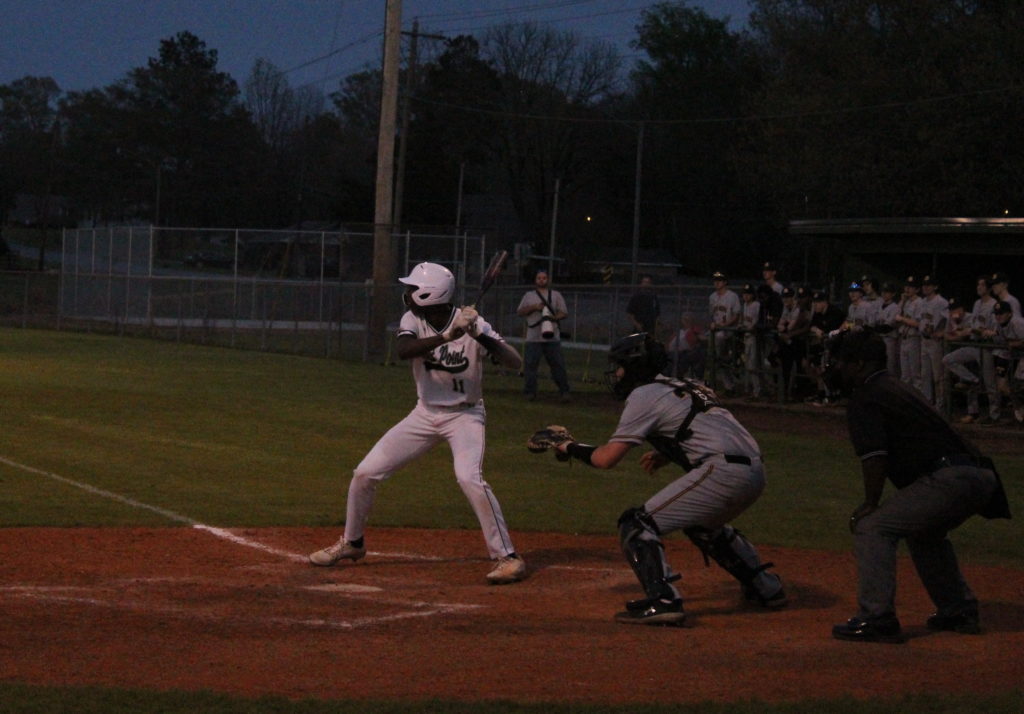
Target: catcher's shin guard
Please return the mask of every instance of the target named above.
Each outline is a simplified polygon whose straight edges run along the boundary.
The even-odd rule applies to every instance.
[[[709,557],[746,587],[756,587],[755,580],[773,563],[761,563],[758,555],[752,544],[736,529],[727,525],[714,531],[701,527],[688,528],[683,531],[701,551],[707,563]]]
[[[618,521],[621,548],[624,556],[636,575],[648,598],[655,599],[677,600],[681,596],[670,583],[680,579],[679,575],[671,573],[664,556],[664,549],[657,526],[649,514],[638,508],[631,508],[622,513]]]

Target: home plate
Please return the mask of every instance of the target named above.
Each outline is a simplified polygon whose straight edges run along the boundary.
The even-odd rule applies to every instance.
[[[349,583],[338,583],[334,584],[326,584],[322,585],[306,586],[306,589],[317,591],[355,593],[365,593],[382,592],[382,588],[374,586]]]

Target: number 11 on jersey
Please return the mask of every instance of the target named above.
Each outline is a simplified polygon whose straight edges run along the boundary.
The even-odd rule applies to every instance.
[[[464,380],[452,378],[452,386],[454,391],[464,394],[465,393]]]

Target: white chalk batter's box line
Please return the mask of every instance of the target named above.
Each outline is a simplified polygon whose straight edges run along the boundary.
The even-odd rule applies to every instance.
[[[205,531],[217,537],[241,546],[251,548],[295,562],[308,563],[308,556],[280,549],[233,533],[229,530],[204,524],[188,516],[166,509],[148,504],[104,489],[14,461],[0,455],[0,462],[14,468],[51,479],[94,495],[118,502],[133,508],[155,513],[171,521]],[[368,551],[369,555],[377,557],[416,560],[431,562],[440,562],[448,559],[412,553]],[[602,568],[579,566],[553,565],[545,569],[587,572],[601,572],[616,573],[621,572],[622,568]]]
[[[155,506],[97,487],[0,456],[0,463],[30,473],[39,475],[97,496],[109,499],[137,509],[150,511],[168,519],[203,531],[234,544],[254,549],[295,562],[308,563],[307,556],[277,548],[233,533],[226,529],[206,525],[188,516]],[[380,604],[420,608],[386,615],[348,620],[334,620],[290,618],[256,618],[262,624],[352,629],[405,619],[461,613],[482,609],[482,605],[396,601],[386,602],[374,594],[373,600]],[[12,597],[67,604],[73,603],[186,618],[210,620],[212,616],[175,608],[155,607],[151,604],[128,602],[116,597],[109,599],[61,594],[62,589],[48,589],[35,586],[15,586],[0,589],[0,593],[6,593]],[[343,585],[311,586],[322,591],[336,593],[346,599],[366,599]],[[443,558],[406,553],[370,552],[375,556],[427,561],[439,561]],[[225,618],[237,623],[239,618],[232,616]],[[577,569],[570,566],[552,566],[563,569]]]

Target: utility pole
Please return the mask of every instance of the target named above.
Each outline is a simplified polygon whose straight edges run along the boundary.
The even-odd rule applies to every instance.
[[[422,37],[430,39],[443,40],[449,39],[442,35],[419,33],[418,17],[413,22],[412,31],[400,33],[411,37],[410,50],[406,76],[404,95],[401,112],[401,126],[398,138],[398,154],[397,173],[395,179],[393,222],[394,226],[400,229],[402,225],[403,204],[404,198],[404,181],[410,117],[410,108],[416,89],[418,78],[418,39]]]
[[[374,227],[373,287],[367,347],[370,354],[378,356],[383,354],[385,347],[388,306],[394,281],[393,212],[394,152],[401,29],[401,0],[386,0],[384,56],[382,70],[383,80],[378,139]]]
[[[640,226],[640,209],[642,162],[645,124],[642,120],[639,124],[636,155],[634,208],[632,246],[632,267],[631,284],[635,286],[638,282],[638,273],[637,269],[639,248]]]

